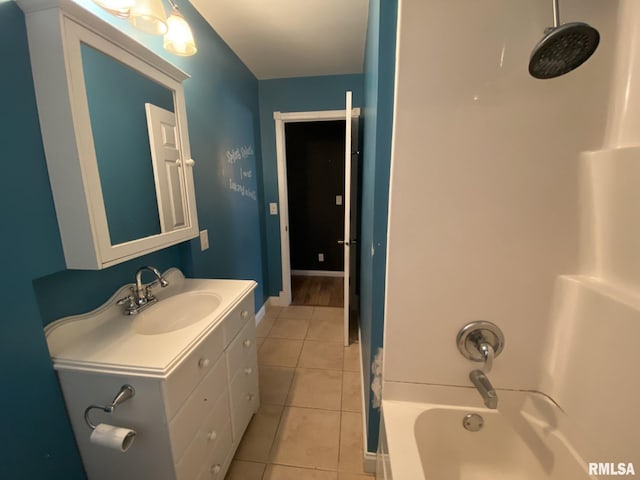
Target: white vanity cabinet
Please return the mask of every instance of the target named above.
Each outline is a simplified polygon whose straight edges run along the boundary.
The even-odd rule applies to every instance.
[[[255,282],[226,280],[185,280],[176,269],[167,274],[172,289],[177,282],[179,291],[207,287],[214,292],[220,292],[221,303],[213,314],[193,326],[192,334],[187,333],[192,327],[161,335],[137,335],[131,317],[126,317],[109,305],[90,314],[61,320],[48,327],[47,339],[62,388],[75,435],[89,480],[121,478],[158,480],[165,479],[190,480],[223,479],[247,425],[259,406],[258,378],[253,293]],[[92,423],[104,423],[136,430],[136,438],[125,453],[90,442],[91,429],[83,418],[86,407],[95,404],[108,404],[124,384],[132,385],[136,394],[109,414],[96,409],[89,412]],[[166,363],[164,372],[158,372],[156,360]],[[163,307],[159,292],[159,302],[147,311]],[[136,348],[153,350],[136,354]],[[155,360],[131,362],[133,358]],[[193,332],[202,332],[198,338],[192,338]]]

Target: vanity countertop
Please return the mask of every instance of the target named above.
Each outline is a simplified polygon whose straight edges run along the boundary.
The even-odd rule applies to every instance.
[[[163,299],[189,292],[202,292],[215,295],[219,301],[219,305],[200,320],[182,328],[164,333],[152,335],[138,333],[134,327],[137,315],[126,315],[116,301],[128,294],[130,285],[123,286],[102,307],[88,313],[64,318],[47,325],[45,333],[50,353],[56,369],[75,369],[95,371],[122,371],[131,374],[166,377],[177,364],[194,349],[196,345],[214,329],[226,315],[238,305],[242,299],[256,287],[256,282],[246,280],[186,279],[178,269],[172,268],[163,275],[169,282],[168,288],[154,288],[154,294],[158,299],[157,303],[149,307],[140,314],[151,315],[154,309],[162,308]]]

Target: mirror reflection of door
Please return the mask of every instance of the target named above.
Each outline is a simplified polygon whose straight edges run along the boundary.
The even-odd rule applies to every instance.
[[[285,123],[290,252],[292,289],[292,304],[340,307],[344,305],[343,285],[344,259],[343,245],[338,242],[344,238],[344,168],[345,124],[343,120],[331,121]]]
[[[183,171],[186,166],[180,156],[176,117],[174,113],[154,105],[145,103],[149,135],[149,141],[153,166],[159,213],[162,232],[172,231],[186,226],[186,221],[184,199],[185,199]]]

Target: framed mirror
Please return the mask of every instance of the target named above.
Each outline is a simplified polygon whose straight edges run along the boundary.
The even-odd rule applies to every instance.
[[[25,9],[33,73],[46,158],[67,267],[82,269],[101,269],[198,236],[198,230],[193,177],[194,161],[190,155],[185,103],[182,83],[189,76],[125,34],[70,0],[20,0],[18,5]]]

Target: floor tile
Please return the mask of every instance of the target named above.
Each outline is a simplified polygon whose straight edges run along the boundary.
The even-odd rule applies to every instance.
[[[344,320],[344,308],[326,307],[316,307],[313,312],[312,319],[324,319],[337,320],[341,322]]]
[[[337,472],[332,472],[328,471],[278,465],[269,465],[266,470],[263,480],[337,480]]]
[[[337,319],[333,318],[312,318],[309,324],[309,328],[307,334],[306,339],[310,340],[342,343],[344,338],[343,320],[340,318]]]
[[[284,405],[295,373],[295,369],[282,367],[271,367],[261,365],[259,368],[259,389],[261,402],[265,404]]]
[[[340,426],[340,412],[293,407],[286,407],[283,412],[281,422],[271,452],[271,462],[285,465],[336,470],[338,461]]]
[[[285,317],[281,318],[278,318],[275,322],[269,333],[268,337],[275,338],[298,339],[302,340],[306,337],[309,324],[309,319],[293,317]]]
[[[266,465],[265,463],[245,462],[247,461],[234,460],[231,464],[226,476],[225,475],[225,480],[262,480]]]
[[[347,412],[342,412],[340,442],[339,471],[351,472],[352,473],[364,474],[363,465],[362,428],[361,413]]]
[[[318,342],[305,340],[299,360],[298,366],[304,368],[314,368],[327,369],[342,370],[343,362],[343,347],[341,343]]]
[[[346,371],[356,372],[360,372],[360,345],[356,343],[353,343],[347,347],[344,347],[344,358],[343,369]]]
[[[342,395],[342,405],[341,409],[344,411],[357,412],[361,412],[362,408],[361,386],[360,375],[359,373],[351,372],[343,372]]]
[[[297,363],[304,342],[297,340],[266,338],[258,352],[258,363],[262,365],[288,367],[295,367]]]
[[[291,406],[302,407],[326,409],[331,410],[340,410],[341,406],[342,373],[336,370],[307,369],[301,368],[297,368],[286,403]]]
[[[264,316],[261,320],[256,327],[256,337],[266,337],[271,329],[275,321],[275,317]]]
[[[235,455],[235,459],[242,460],[266,463],[269,459],[269,453],[273,443],[278,427],[283,409],[283,406],[267,405],[263,404],[251,421],[239,445]]]
[[[282,306],[278,306],[268,305],[266,308],[266,315],[277,317],[283,308]]]
[[[278,315],[278,318],[299,318],[310,319],[312,316],[315,307],[309,306],[303,306],[291,305],[281,309]]]

